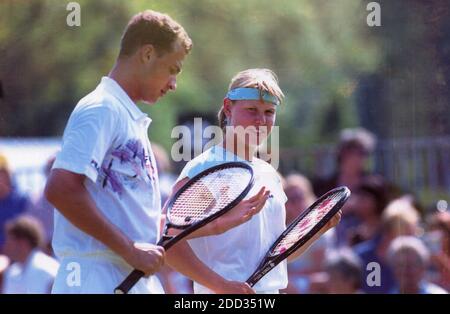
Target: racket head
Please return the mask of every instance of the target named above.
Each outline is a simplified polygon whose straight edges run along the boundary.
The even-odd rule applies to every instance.
[[[333,189],[322,196],[300,214],[286,229],[272,246],[269,250],[269,255],[273,257],[280,255],[284,255],[288,256],[308,241],[340,210],[351,194],[349,189],[344,186]]]
[[[318,199],[310,206],[301,213],[286,229],[277,239],[270,248],[255,272],[251,275],[247,281],[253,287],[261,278],[282,261],[311,239],[342,207],[348,199],[351,193],[347,187],[341,186],[326,193]]]
[[[253,170],[251,166],[243,162],[227,162],[207,169],[196,175],[178,190],[168,203],[166,217],[166,228],[174,228],[184,230],[188,229],[192,231],[201,227],[237,205],[247,194],[253,186],[254,182]]]

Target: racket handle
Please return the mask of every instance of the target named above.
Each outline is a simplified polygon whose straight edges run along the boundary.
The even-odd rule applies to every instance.
[[[127,277],[119,286],[114,289],[114,293],[117,294],[127,294],[132,287],[145,275],[142,271],[134,269]]]

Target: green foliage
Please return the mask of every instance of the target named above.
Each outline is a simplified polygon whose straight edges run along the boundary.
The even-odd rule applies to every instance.
[[[281,144],[285,147],[305,147],[315,143],[335,140],[339,128],[360,125],[355,96],[361,75],[377,74],[387,79],[390,88],[380,91],[387,102],[379,105],[383,117],[383,129],[390,135],[413,135],[425,133],[434,124],[427,121],[427,103],[430,99],[426,73],[437,64],[424,61],[431,58],[431,52],[420,42],[431,33],[421,23],[427,8],[423,6],[407,6],[404,1],[382,1],[383,13],[383,28],[369,28],[366,24],[366,1],[344,0],[235,0],[119,1],[115,0],[77,1],[81,7],[81,27],[66,26],[66,6],[69,1],[45,0],[9,1],[0,2],[0,76],[6,96],[1,102],[0,136],[36,136],[61,135],[69,114],[79,99],[94,88],[102,76],[107,74],[114,63],[119,47],[120,37],[129,18],[145,8],[166,12],[182,24],[193,39],[194,47],[179,78],[177,91],[152,107],[142,106],[154,119],[150,131],[152,139],[169,148],[171,143],[170,132],[180,114],[192,110],[212,114],[218,110],[231,78],[237,71],[253,67],[268,67],[276,72],[287,98],[278,115],[278,123],[281,127]],[[439,77],[445,81],[445,73]]]

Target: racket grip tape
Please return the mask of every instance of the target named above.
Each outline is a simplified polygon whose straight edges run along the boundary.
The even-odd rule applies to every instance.
[[[145,275],[142,271],[134,269],[127,277],[119,286],[114,289],[114,293],[117,294],[127,294],[132,287]]]

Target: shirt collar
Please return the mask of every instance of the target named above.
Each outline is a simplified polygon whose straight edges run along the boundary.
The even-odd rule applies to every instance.
[[[148,124],[150,124],[151,120],[146,113],[142,112],[118,83],[113,79],[109,77],[105,76],[101,79],[101,84],[105,86],[111,94],[117,98],[127,110],[132,118],[137,121],[146,120],[148,119]]]

